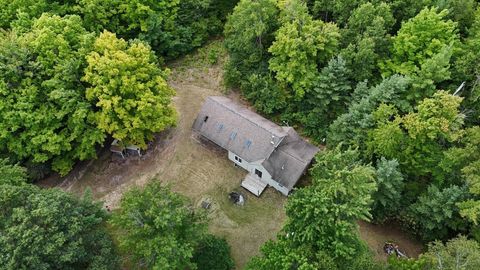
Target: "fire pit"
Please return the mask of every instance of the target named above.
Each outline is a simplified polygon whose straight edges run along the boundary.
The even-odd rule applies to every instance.
[[[243,206],[245,202],[245,198],[244,197],[241,193],[237,192],[232,192],[228,194],[230,201],[235,204],[241,206]]]

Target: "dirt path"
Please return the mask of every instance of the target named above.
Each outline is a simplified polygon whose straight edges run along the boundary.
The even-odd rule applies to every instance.
[[[368,245],[378,260],[385,261],[387,260],[387,257],[383,250],[384,242],[393,242],[397,244],[401,250],[407,254],[407,256],[416,258],[421,253],[423,248],[422,244],[403,232],[398,224],[387,224],[377,225],[361,221],[359,222],[360,230],[360,235],[363,240],[367,242]]]

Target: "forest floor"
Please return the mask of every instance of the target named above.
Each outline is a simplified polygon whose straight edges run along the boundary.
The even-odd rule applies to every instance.
[[[220,42],[214,41],[208,46],[169,65],[172,72],[168,83],[178,92],[173,101],[178,113],[178,121],[177,126],[158,134],[150,147],[142,157],[130,156],[125,159],[110,153],[107,147],[101,150],[97,159],[79,163],[71,173],[65,177],[53,176],[40,182],[40,186],[49,187],[55,186],[81,196],[87,188],[91,190],[95,199],[103,201],[104,205],[114,209],[118,206],[123,193],[133,186],[143,186],[149,181],[160,181],[169,185],[175,191],[187,196],[198,206],[206,199],[212,202],[209,216],[210,220],[210,232],[226,238],[232,248],[232,254],[238,270],[242,268],[251,257],[257,254],[260,246],[269,239],[273,239],[282,226],[286,218],[284,210],[285,197],[270,187],[258,198],[240,188],[240,184],[247,172],[236,167],[228,160],[226,151],[208,143],[201,142],[192,134],[191,127],[196,116],[206,97],[212,95],[226,95],[235,100],[242,102],[235,92],[226,93],[222,81],[222,67],[225,53]],[[396,241],[410,256],[417,256],[421,250],[421,245],[408,237],[396,227],[392,229],[361,222],[361,237],[369,244],[379,259],[386,260],[382,250],[384,241]],[[235,206],[227,199],[230,191],[238,191],[246,196],[246,204],[242,207]]]

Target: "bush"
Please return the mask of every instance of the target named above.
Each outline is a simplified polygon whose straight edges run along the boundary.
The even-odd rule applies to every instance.
[[[213,235],[207,235],[202,241],[194,254],[192,261],[197,264],[198,270],[226,270],[233,269],[234,263],[230,255],[230,248],[228,244],[225,239],[217,237]]]

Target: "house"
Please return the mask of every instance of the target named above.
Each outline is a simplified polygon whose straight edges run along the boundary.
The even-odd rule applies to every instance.
[[[310,164],[313,158],[319,149],[301,138],[292,127],[282,127],[268,120],[245,107],[238,104],[228,98],[219,96],[210,96],[205,101],[193,125],[194,131],[228,151],[228,158],[236,164],[249,172],[240,185],[259,197],[268,184],[287,196]]]

